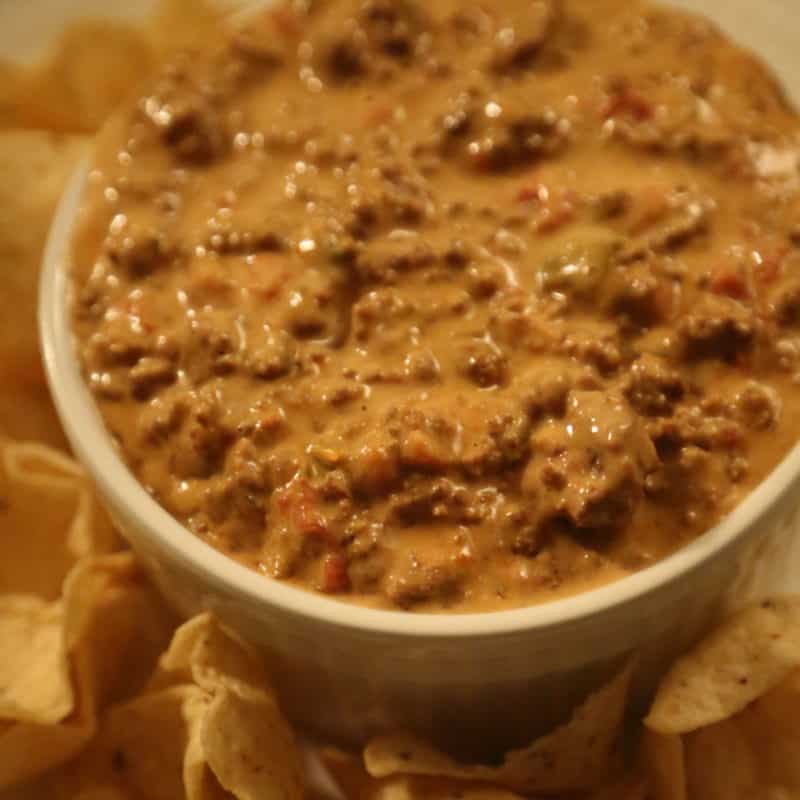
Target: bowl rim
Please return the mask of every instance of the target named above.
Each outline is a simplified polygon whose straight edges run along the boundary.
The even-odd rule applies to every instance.
[[[445,639],[516,634],[579,623],[592,617],[635,602],[694,573],[756,527],[787,493],[800,487],[800,443],[796,443],[776,468],[718,524],[674,553],[644,569],[589,590],[529,606],[489,612],[432,613],[377,609],[358,605],[268,578],[224,555],[192,534],[148,493],[125,464],[103,422],[82,375],[75,350],[68,309],[69,283],[68,254],[72,228],[79,212],[81,195],[89,173],[87,159],[76,169],[57,206],[44,251],[38,301],[40,344],[49,387],[59,416],[73,450],[98,487],[101,496],[154,547],[217,590],[246,597],[250,604],[265,610],[271,608],[312,621],[372,634]]]

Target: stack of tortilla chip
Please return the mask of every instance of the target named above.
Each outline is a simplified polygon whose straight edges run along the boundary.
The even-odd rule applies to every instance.
[[[79,467],[66,456],[42,445],[3,441],[0,452],[8,505],[24,502],[15,512],[15,525],[2,528],[3,567],[13,576],[30,573],[29,590],[17,585],[0,587],[0,783],[1,790],[39,778],[29,789],[35,796],[78,797],[88,790],[91,796],[202,800],[229,797],[245,800],[303,797],[302,759],[292,732],[281,715],[260,660],[248,646],[206,614],[179,627],[129,550],[117,550],[119,543]],[[51,552],[60,569],[48,565],[46,577],[30,568],[33,553],[48,562]],[[47,580],[62,584],[51,600]],[[47,507],[49,519],[36,515]]]
[[[663,680],[645,724],[647,730],[642,743],[643,758],[650,775],[653,800],[748,800],[756,798],[790,800],[800,797],[800,598],[777,598],[752,607],[729,619],[692,651],[678,661]]]

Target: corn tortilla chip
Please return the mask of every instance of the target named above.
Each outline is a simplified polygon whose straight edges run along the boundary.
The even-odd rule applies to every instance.
[[[131,553],[121,554],[81,560],[65,581],[63,601],[51,607],[60,609],[61,624],[55,630],[51,617],[43,611],[39,631],[29,633],[32,640],[42,637],[53,645],[53,653],[31,669],[31,675],[40,685],[41,699],[49,695],[62,698],[57,717],[46,722],[32,721],[31,708],[9,720],[0,732],[0,789],[30,779],[75,756],[89,741],[96,731],[98,716],[108,704],[138,691],[155,666],[158,656],[167,645],[173,625],[172,618],[151,586],[145,581]],[[41,600],[27,603],[31,610],[45,608]],[[3,616],[0,626],[15,627]],[[71,682],[67,690],[64,686],[65,674]],[[39,702],[36,696],[28,704]],[[19,683],[15,691],[19,699]]]
[[[154,48],[160,61],[179,50],[190,48],[200,42],[217,41],[220,35],[220,26],[225,24],[232,14],[239,12],[243,7],[259,5],[259,0],[161,0],[146,25],[145,32],[147,38]]]
[[[405,776],[397,776],[388,780],[374,795],[375,800],[522,800],[521,796],[502,789],[486,785],[472,784],[461,785],[453,780]]]
[[[3,448],[1,453],[5,472],[12,481],[49,493],[58,491],[71,492],[77,497],[77,507],[66,534],[66,545],[76,558],[110,552],[118,547],[119,540],[110,520],[96,500],[92,486],[82,467],[66,454],[38,442],[8,442]]]
[[[739,717],[738,724],[746,730],[748,740],[760,759],[762,773],[770,783],[782,786],[800,798],[800,722],[800,672],[796,672],[777,688],[754,703]]]
[[[184,797],[184,757],[192,729],[198,726],[203,707],[210,699],[199,687],[181,686],[141,696],[111,709],[104,718],[98,734],[82,756],[63,770],[57,779],[57,796],[66,798],[74,796],[80,788],[89,785],[114,789],[127,795],[140,796],[149,800],[171,800]]]
[[[91,552],[102,552],[111,547],[115,537],[104,514],[95,507],[86,482],[76,465],[66,456],[46,446],[15,442],[0,437],[0,593],[35,594],[49,600],[58,598],[65,577],[78,556]]]
[[[268,678],[261,660],[253,649],[234,633],[221,624],[210,614],[206,613],[193,618],[177,630],[168,650],[160,659],[158,669],[151,681],[151,689],[183,682],[193,682],[210,692],[223,685],[243,696],[250,694],[259,699],[272,697]]]
[[[66,444],[49,396],[39,353],[36,319],[37,287],[43,247],[55,206],[67,180],[87,149],[86,138],[58,135],[44,131],[9,130],[0,132],[0,387],[0,429],[19,438],[38,439],[60,447]]]
[[[680,736],[673,734],[659,734],[645,729],[640,744],[640,758],[643,770],[646,775],[650,794],[648,800],[687,800],[683,741]]]
[[[684,740],[687,781],[690,798],[737,800],[748,798],[775,798],[781,800],[800,798],[800,730],[800,672],[795,672],[786,681],[733,717],[687,735]]]
[[[240,800],[262,797],[300,798],[303,794],[301,757],[291,730],[279,711],[263,665],[256,652],[210,614],[203,614],[187,622],[177,631],[150,684],[151,688],[188,680],[213,696],[192,753],[187,753],[187,763],[204,762],[216,779],[210,782],[200,769],[193,767],[193,785],[204,785],[203,796],[214,791],[216,781]]]
[[[800,597],[786,597],[767,601],[738,613],[724,623],[712,634],[674,664],[661,684],[645,724],[654,731],[669,734],[687,733],[731,717],[781,682],[800,665]]]
[[[49,490],[61,488],[70,490],[86,482],[86,476],[82,467],[66,454],[38,442],[9,442],[2,454],[4,468],[10,478],[33,487]]]
[[[202,745],[209,767],[223,787],[239,800],[301,800],[303,796],[302,760],[292,732],[273,700],[268,697],[256,698],[250,693],[243,696],[226,688],[223,682],[217,691],[203,721],[202,734]]]
[[[164,58],[175,51],[202,42],[214,41],[220,36],[220,26],[228,15],[244,4],[229,0],[163,0],[156,6],[151,20],[142,27],[106,18],[85,18],[66,26],[40,63],[28,68],[0,62],[0,128],[33,128],[62,132],[94,133],[125,97],[150,75]]]
[[[602,788],[596,792],[591,793],[587,800],[658,800],[651,792],[648,782],[645,777],[634,772]]]
[[[175,619],[145,576],[132,553],[127,551],[107,556],[84,560],[78,564],[65,582],[64,599],[66,614],[65,636],[67,649],[71,657],[75,678],[87,703],[91,703],[93,712],[121,699],[132,696],[144,686],[156,664],[160,653],[166,648],[176,624]]]
[[[93,720],[77,719],[57,725],[45,725],[29,723],[13,723],[4,727],[0,726],[0,791],[30,780],[61,764],[65,763],[76,756],[90,741],[96,730]]]
[[[110,786],[90,786],[81,788],[78,794],[74,796],[74,800],[131,800],[130,795],[117,788]]]
[[[339,757],[345,765],[352,764],[361,776],[362,782],[375,783],[376,780],[367,774],[362,760],[359,756],[331,747],[315,746],[307,742],[303,748],[304,768],[304,774],[306,782],[306,798],[310,797],[316,800],[336,800],[346,793],[342,787],[342,782],[334,777],[333,770],[325,763],[330,756],[334,761]],[[356,797],[359,792],[353,791],[348,796]]]
[[[792,787],[796,791],[800,791],[800,699],[800,671],[796,671],[778,687],[756,701],[734,719],[740,727],[746,731],[748,739],[761,759],[765,771],[772,778]]]
[[[0,719],[43,724],[54,724],[65,718],[74,709],[74,698],[64,646],[63,634],[64,612],[61,602],[48,603],[35,596],[7,595],[0,598]]]
[[[373,797],[378,788],[386,784],[389,779],[378,779],[368,773],[361,758],[340,749],[329,747],[322,747],[315,754],[342,794],[348,800],[366,800]]]
[[[291,730],[281,715],[262,671],[252,652],[210,615],[203,615],[179,627],[142,695],[114,706],[104,715],[98,735],[83,756],[60,772],[58,796],[72,799],[78,786],[107,787],[149,800],[171,800],[184,797],[188,800],[265,800],[300,800],[303,796],[302,760]],[[248,683],[257,677],[258,684]]]
[[[663,681],[647,723],[653,727],[652,720],[663,729],[678,729],[683,734],[646,732],[641,742],[642,764],[648,775],[652,800],[773,800],[792,800],[800,797],[800,670],[797,661],[799,600],[790,596],[760,604],[735,615],[676,664]]]
[[[201,724],[201,717],[210,700],[209,696],[198,687],[188,685],[168,689],[161,693],[144,695],[128,705],[113,709],[101,733],[108,736],[106,751],[110,751],[110,765],[112,769],[123,773],[126,780],[143,795],[154,800],[168,800],[183,796],[184,784],[185,755],[192,732]]]
[[[497,767],[460,763],[411,735],[401,734],[379,737],[368,743],[364,753],[366,767],[370,774],[379,778],[401,773],[455,778],[493,783],[515,791],[552,793],[591,790],[602,784],[615,767],[615,752],[622,728],[632,667],[628,665],[607,685],[588,697],[567,722],[548,735],[521,749],[509,752],[501,765]]]
[[[726,720],[688,735],[685,744],[688,798],[702,800],[752,800],[769,797],[766,783],[760,779],[757,758],[751,749],[746,737],[736,723]]]
[[[484,784],[453,779],[403,775],[396,775],[381,779],[372,777],[365,769],[361,759],[349,753],[333,748],[322,748],[317,755],[333,778],[342,797],[351,800],[521,800],[520,796],[503,789]]]
[[[183,763],[183,783],[186,800],[230,800],[230,794],[224,790],[209,767],[203,743],[203,727],[202,722],[199,717],[196,723],[191,728]],[[205,702],[210,702],[211,696],[205,692]]]
[[[118,104],[154,67],[154,54],[141,33],[132,26],[105,19],[85,19],[67,26],[42,62],[31,68],[6,66],[0,110],[0,126],[34,128],[73,133],[90,133],[96,131]]]

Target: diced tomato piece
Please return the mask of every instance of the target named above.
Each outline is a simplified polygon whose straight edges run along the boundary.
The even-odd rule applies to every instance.
[[[254,298],[266,303],[274,301],[281,296],[289,278],[289,273],[280,266],[282,262],[278,260],[282,257],[269,254],[258,254],[251,265],[251,272],[247,284],[247,289]]]
[[[739,428],[733,425],[731,425],[720,431],[720,441],[723,446],[727,448],[737,448],[742,442],[742,437]]]
[[[712,271],[710,286],[711,291],[719,295],[723,295],[737,299],[746,299],[750,297],[750,291],[745,278],[737,269],[726,266],[721,266]]]
[[[790,249],[786,246],[782,246],[766,252],[761,253],[761,261],[756,265],[755,274],[759,281],[766,284],[774,282],[783,273],[783,262]]]
[[[549,192],[546,186],[538,182],[526,185],[519,189],[515,199],[519,202],[546,202]]]
[[[651,119],[654,115],[654,107],[652,103],[634,89],[624,88],[610,97],[604,111],[604,115],[606,119],[624,115],[630,116],[637,121],[645,121]]]
[[[138,320],[138,324],[142,331],[148,334],[155,330],[155,326],[145,318],[141,303],[137,300],[128,298],[124,303],[122,307],[125,314],[129,317],[133,317]]]
[[[318,509],[320,502],[318,493],[309,484],[305,479],[295,478],[276,494],[276,501],[279,509],[288,519],[293,529],[302,536],[326,538],[329,533],[327,520]]]
[[[564,202],[553,208],[548,208],[546,214],[540,219],[536,225],[537,233],[542,234],[552,233],[573,220],[575,213],[575,209],[572,203],[568,202]]]
[[[350,588],[350,583],[347,571],[347,560],[343,553],[337,552],[325,556],[323,564],[323,591],[327,593],[340,593],[346,591]]]
[[[284,418],[281,413],[273,409],[268,409],[264,413],[256,423],[255,429],[256,433],[264,437],[274,435],[280,430],[284,423]]]

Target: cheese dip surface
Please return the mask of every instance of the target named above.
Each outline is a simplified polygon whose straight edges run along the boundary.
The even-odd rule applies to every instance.
[[[179,57],[117,114],[100,137],[74,249],[72,314],[84,373],[123,456],[150,493],[196,536],[267,576],[376,607],[465,612],[511,608],[582,591],[650,565],[706,531],[734,507],[784,457],[800,430],[800,218],[798,120],[766,69],[700,18],[654,5],[625,1],[324,0],[280,6],[215,48]]]

